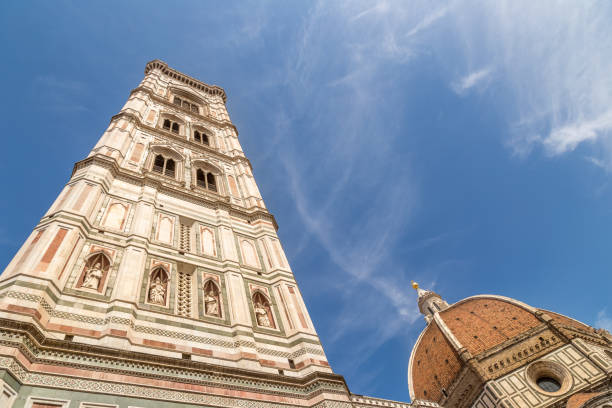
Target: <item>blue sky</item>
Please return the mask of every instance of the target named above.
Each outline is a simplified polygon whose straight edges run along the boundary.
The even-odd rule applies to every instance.
[[[3,151],[0,175],[5,194],[0,203],[0,264],[6,265],[67,181],[74,162],[84,158],[143,75],[145,63],[158,57],[180,71],[227,90],[228,108],[269,210],[278,218],[280,236],[334,371],[344,375],[352,392],[408,401],[406,374],[410,350],[425,323],[418,314],[410,279],[441,293],[450,303],[474,294],[491,293],[511,296],[534,306],[555,310],[596,326],[611,329],[612,141],[612,2],[451,1],[314,2],[258,1],[229,3],[192,1],[168,2],[123,1],[89,2],[3,1],[0,8]]]

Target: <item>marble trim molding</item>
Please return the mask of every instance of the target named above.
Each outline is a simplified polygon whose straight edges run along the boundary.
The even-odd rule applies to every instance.
[[[329,373],[315,373],[302,378],[289,377],[218,366],[194,361],[187,361],[160,356],[153,358],[133,352],[118,352],[106,348],[60,340],[46,339],[42,345],[28,333],[2,329],[0,333],[0,354],[4,355],[0,360],[17,378],[22,383],[28,383],[28,378],[22,375],[46,374],[51,375],[76,370],[72,375],[83,378],[104,378],[110,381],[114,378],[119,382],[125,382],[126,375],[131,378],[130,383],[134,382],[143,384],[152,381],[160,382],[162,388],[165,381],[183,385],[185,389],[199,387],[260,393],[270,396],[283,396],[288,398],[311,399],[322,393],[346,394],[348,389],[342,376]],[[28,330],[28,324],[21,324],[22,328]]]

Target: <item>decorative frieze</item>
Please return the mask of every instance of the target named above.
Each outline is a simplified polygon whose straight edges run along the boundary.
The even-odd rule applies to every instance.
[[[192,282],[191,274],[182,272],[178,272],[177,297],[177,314],[181,316],[187,317],[191,317],[192,293],[192,289],[191,280]]]

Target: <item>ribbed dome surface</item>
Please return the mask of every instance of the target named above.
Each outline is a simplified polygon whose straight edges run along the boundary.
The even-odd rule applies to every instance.
[[[533,313],[515,304],[495,298],[473,298],[454,305],[440,314],[447,326],[460,343],[474,356],[491,349],[509,339],[519,335],[542,323]]]
[[[432,322],[425,330],[416,346],[412,358],[412,371],[413,375],[412,382],[417,398],[434,401],[439,401],[443,396],[442,389],[447,390],[454,380],[461,369],[462,365],[458,356],[436,323]]]
[[[472,356],[476,356],[543,323],[527,308],[497,296],[469,298],[452,305],[439,313],[445,325],[461,346],[466,348]],[[444,333],[442,328],[434,320],[428,326],[417,341],[411,357],[412,388],[416,398],[440,401],[443,396],[443,390],[447,391],[462,368],[462,363],[455,348]]]
[[[588,331],[594,330],[589,326],[583,323],[560,314],[553,312],[545,310],[540,310],[544,313],[548,314],[552,318],[560,323],[570,327]]]

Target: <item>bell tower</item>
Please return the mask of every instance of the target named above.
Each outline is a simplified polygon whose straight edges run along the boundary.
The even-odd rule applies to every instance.
[[[351,396],[342,377],[332,372],[277,235],[277,225],[262,198],[227,111],[225,91],[178,72],[158,59],[147,64],[143,81],[131,91],[127,101],[86,158],[76,164],[69,181],[0,277],[0,385],[5,387],[0,406],[28,407],[142,407],[240,406],[257,407],[290,406],[351,407]]]

